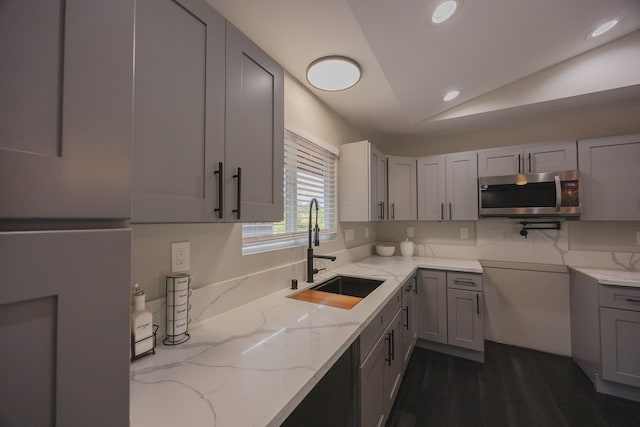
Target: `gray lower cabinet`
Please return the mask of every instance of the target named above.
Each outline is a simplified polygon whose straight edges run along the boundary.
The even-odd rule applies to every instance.
[[[227,22],[226,65],[225,180],[225,221],[281,221],[284,213],[283,198],[284,146],[284,75],[283,68],[243,34]]]
[[[423,347],[446,352],[450,351],[456,355],[482,361],[484,349],[484,336],[482,278],[482,274],[450,271],[444,271],[421,269],[418,273],[418,292],[417,296],[418,324],[418,336],[422,341]]]
[[[580,367],[594,384],[597,391],[635,400],[640,402],[640,289],[636,287],[617,286],[600,284],[597,279],[580,271],[570,269],[570,301],[572,358]]]
[[[221,204],[219,189],[223,179],[217,172],[219,163],[224,161],[225,69],[225,19],[202,0],[137,0],[136,5],[136,29],[134,150],[133,187],[133,222],[195,222],[218,221],[223,213],[216,210]]]
[[[133,40],[134,2],[127,0],[104,1],[100,0],[73,1],[52,0],[39,2],[25,1],[3,1],[0,14],[0,113],[0,182],[13,184],[0,186],[0,219],[21,219],[130,218],[130,212]]]
[[[447,291],[448,325],[448,344],[472,350],[480,351],[484,351],[483,317],[481,311],[482,303],[482,294],[479,292],[449,288]]]
[[[401,309],[402,305],[402,288],[392,298],[361,334],[360,339],[359,396],[360,427],[384,426],[390,413],[399,389],[404,371],[403,338],[405,311]]]
[[[3,342],[0,354],[0,421],[1,426],[129,426],[129,372],[130,248],[131,232],[127,229],[105,230],[41,231],[0,233],[0,271],[3,275],[0,290],[0,332]]]
[[[412,276],[409,280],[403,287],[401,316],[403,317],[402,322],[401,347],[403,363],[403,371],[407,366],[409,361],[417,339],[417,290],[416,277]]]
[[[284,76],[282,68],[203,0],[138,0],[136,8],[136,38],[133,193],[133,223],[197,222],[278,221],[283,217],[284,110]]]
[[[638,311],[632,311],[608,308],[600,308],[600,315],[602,339],[602,375],[603,379],[637,387],[640,387],[640,298],[638,298]]]
[[[418,338],[441,343],[447,343],[447,295],[446,272],[435,270],[419,270],[417,284],[418,288],[417,299],[418,312],[417,333]]]

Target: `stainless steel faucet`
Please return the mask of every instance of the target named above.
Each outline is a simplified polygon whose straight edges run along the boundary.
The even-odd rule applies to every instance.
[[[319,245],[319,237],[318,214],[319,207],[317,199],[313,198],[310,203],[308,236],[307,263],[307,283],[313,283],[313,276],[320,271],[314,267],[313,262],[314,258],[325,259],[331,260],[332,262],[336,260],[336,256],[320,255],[314,255],[313,250],[313,246],[320,246]],[[315,204],[315,226],[312,228],[312,213],[314,202]],[[314,234],[313,239],[313,245],[312,244],[312,234]]]

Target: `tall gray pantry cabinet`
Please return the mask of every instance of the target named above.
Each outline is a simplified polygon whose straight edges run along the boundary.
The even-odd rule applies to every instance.
[[[72,0],[20,1],[3,1],[0,5],[0,192],[0,333],[3,341],[0,351],[0,426],[128,426],[129,402],[128,372],[129,360],[130,231],[124,224],[130,213],[134,2],[130,0]]]
[[[284,109],[284,75],[282,67],[202,0],[137,0],[136,24],[135,95],[133,205],[132,221],[142,223],[165,222],[221,222],[280,221],[283,215]]]

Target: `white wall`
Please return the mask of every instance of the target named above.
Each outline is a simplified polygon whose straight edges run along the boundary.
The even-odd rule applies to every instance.
[[[170,243],[177,241],[190,241],[191,260],[192,288],[198,288],[281,266],[290,265],[304,259],[306,255],[305,248],[301,247],[250,255],[242,257],[241,228],[240,224],[133,224],[132,229],[132,282],[138,282],[145,291],[149,300],[160,298],[165,294],[165,275],[170,271]],[[343,143],[364,139],[356,131],[291,76],[285,74],[285,123],[326,144],[338,146]],[[352,248],[375,241],[375,230],[370,226],[370,237],[365,237],[366,224],[340,224],[337,241],[322,243],[317,253],[336,252],[346,248]],[[346,228],[354,229],[355,241],[345,242],[343,236]],[[283,280],[282,287],[288,286],[287,282]]]

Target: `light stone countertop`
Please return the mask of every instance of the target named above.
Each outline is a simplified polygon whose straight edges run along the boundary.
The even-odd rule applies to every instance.
[[[618,270],[600,269],[585,268],[572,266],[571,268],[595,279],[601,284],[608,285],[632,287],[640,287],[640,272]]]
[[[132,363],[130,373],[131,409],[131,427],[190,426],[276,426],[282,423],[381,309],[403,282],[418,268],[424,268],[482,273],[479,261],[455,259],[386,257],[373,256],[316,276],[315,283],[339,274],[381,279],[384,283],[352,309],[346,310],[285,298],[313,285],[301,282],[298,290],[284,289],[212,318],[190,331],[190,341],[174,347],[163,346],[159,336],[156,354]]]

